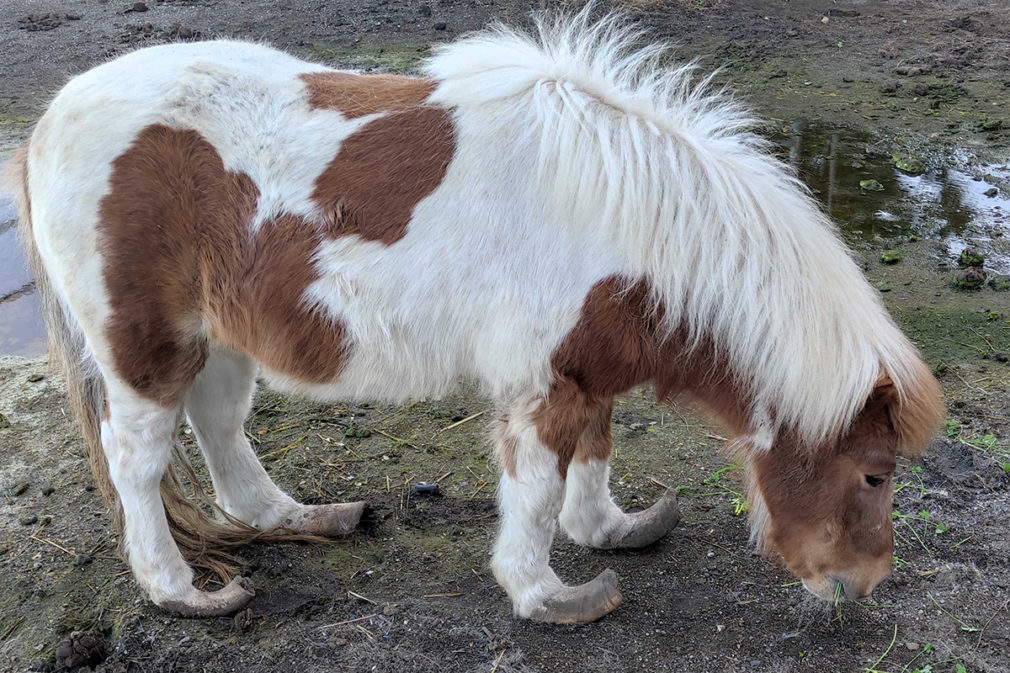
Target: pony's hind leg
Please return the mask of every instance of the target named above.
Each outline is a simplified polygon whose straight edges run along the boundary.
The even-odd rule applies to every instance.
[[[156,604],[168,610],[191,616],[212,616],[232,613],[246,604],[255,595],[247,579],[238,577],[217,592],[202,591],[192,586],[193,572],[181,554],[171,534],[159,490],[159,486],[170,459],[179,410],[163,406],[139,396],[127,385],[107,379],[108,415],[101,424],[101,441],[108,463],[110,476],[119,497],[124,519],[124,547],[136,580]]]
[[[681,519],[675,490],[669,488],[656,503],[644,511],[626,514],[611,500],[608,485],[610,471],[609,460],[612,449],[611,421],[612,401],[587,406],[588,421],[575,447],[573,458],[567,469],[565,496],[560,518],[561,528],[578,544],[601,549],[626,548],[640,548],[652,544],[670,532]]]
[[[271,479],[251,448],[244,432],[243,425],[251,407],[255,384],[255,366],[249,359],[230,350],[215,348],[211,352],[204,367],[186,394],[185,410],[206,460],[217,496],[217,504],[232,517],[263,531],[278,527],[295,532],[326,536],[337,536],[351,532],[357,525],[367,505],[363,502],[317,505],[302,505],[281,490]]]
[[[501,524],[491,563],[496,578],[509,595],[518,616],[554,623],[576,623],[593,621],[609,613],[621,603],[622,597],[617,588],[616,574],[608,569],[588,583],[573,587],[565,586],[549,566],[549,555],[565,487],[559,468],[558,455],[541,443],[530,409],[518,409],[501,421],[496,433],[497,448],[504,468],[498,490]]]

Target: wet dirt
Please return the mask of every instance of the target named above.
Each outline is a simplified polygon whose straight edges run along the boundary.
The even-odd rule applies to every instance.
[[[78,435],[68,420],[60,382],[39,359],[0,358],[0,670],[59,670],[78,653],[100,671],[654,671],[1010,671],[1010,547],[1006,522],[1010,512],[1010,294],[989,283],[972,292],[955,289],[962,249],[978,249],[987,282],[1007,273],[1007,166],[1010,11],[1002,2],[747,0],[625,3],[658,36],[679,40],[683,57],[696,57],[771,124],[766,131],[842,227],[855,255],[905,331],[916,341],[944,386],[950,420],[921,460],[902,462],[896,475],[894,575],[867,601],[835,607],[811,603],[789,575],[749,551],[738,469],[722,454],[722,431],[682,408],[656,406],[647,390],[622,398],[614,417],[613,496],[627,510],[647,507],[669,486],[679,486],[684,517],[675,532],[646,551],[591,552],[558,537],[552,558],[557,572],[569,582],[586,581],[608,567],[617,571],[625,602],[615,613],[592,625],[560,628],[516,620],[486,566],[497,522],[493,498],[497,475],[486,439],[490,405],[466,386],[448,399],[399,407],[312,403],[261,391],[247,429],[259,454],[280,486],[306,502],[368,499],[377,509],[373,527],[331,544],[248,545],[240,554],[258,592],[249,609],[232,618],[189,620],[170,616],[144,600],[118,555],[105,506],[91,486]],[[109,3],[8,0],[0,17],[0,157],[10,154],[63,80],[113,54],[157,41],[223,36],[263,39],[307,57],[359,68],[411,71],[432,41],[445,40],[497,18],[524,22],[528,7],[516,2],[288,2],[196,0]],[[417,483],[439,483],[439,495],[416,493]],[[880,261],[885,249],[901,257],[894,265]]]

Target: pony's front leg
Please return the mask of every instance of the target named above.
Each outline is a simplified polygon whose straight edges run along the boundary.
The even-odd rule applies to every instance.
[[[614,610],[622,601],[615,572],[608,569],[591,582],[571,587],[564,585],[549,565],[549,554],[564,493],[565,485],[559,467],[559,456],[541,442],[529,408],[513,414],[501,421],[496,436],[497,447],[504,469],[499,485],[498,496],[501,515],[501,528],[495,545],[491,565],[496,578],[510,596],[516,615],[540,621],[558,623],[576,623],[593,621]]]
[[[610,472],[609,459],[612,449],[611,419],[613,407],[611,400],[585,405],[586,425],[576,444],[571,463],[567,467],[567,483],[560,521],[562,529],[578,544],[599,549],[640,548],[652,544],[670,532],[681,519],[675,490],[669,488],[658,501],[644,511],[628,514],[623,512],[611,499],[608,485]]]

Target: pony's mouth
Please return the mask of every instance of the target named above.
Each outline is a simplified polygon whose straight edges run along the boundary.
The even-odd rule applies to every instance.
[[[821,600],[832,603],[837,603],[844,600],[856,600],[856,597],[849,596],[844,582],[840,579],[833,577],[826,577],[816,581],[809,582],[805,579],[801,580],[803,587],[809,592]]]

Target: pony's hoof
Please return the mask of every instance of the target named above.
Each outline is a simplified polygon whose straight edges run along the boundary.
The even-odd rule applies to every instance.
[[[676,491],[668,488],[658,501],[646,510],[630,514],[623,525],[607,541],[606,548],[640,548],[648,546],[665,536],[679,523],[681,516]]]
[[[565,587],[552,597],[545,600],[542,606],[533,611],[529,618],[538,621],[560,624],[588,623],[596,620],[610,613],[622,603],[623,598],[617,587],[617,575],[612,569],[607,569],[590,582],[574,587]]]
[[[291,515],[285,518],[277,528],[285,530],[327,537],[335,537],[345,535],[353,531],[358,524],[368,506],[368,502],[360,502],[302,506]]]
[[[187,617],[207,617],[229,615],[244,607],[256,595],[251,580],[245,577],[238,576],[234,578],[222,589],[212,592],[202,591],[195,588],[182,599],[163,600],[154,602],[165,610]]]

